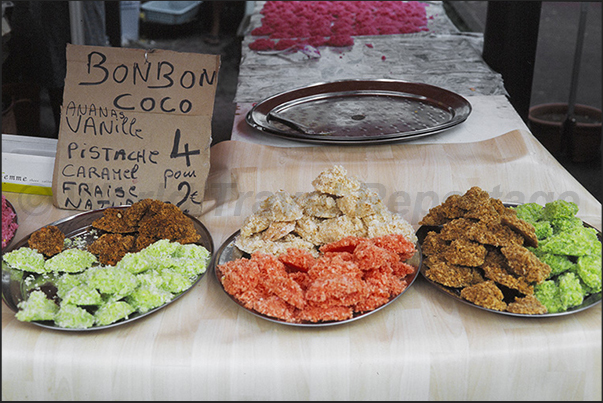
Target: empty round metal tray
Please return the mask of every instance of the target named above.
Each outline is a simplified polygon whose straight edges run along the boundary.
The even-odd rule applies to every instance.
[[[343,80],[327,83],[321,83],[281,93],[268,98],[255,105],[246,116],[247,123],[253,127],[273,135],[303,142],[340,144],[360,144],[407,140],[429,135],[448,129],[465,121],[472,110],[470,103],[460,95],[432,85],[391,80]]]

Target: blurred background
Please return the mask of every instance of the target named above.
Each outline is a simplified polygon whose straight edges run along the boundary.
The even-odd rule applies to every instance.
[[[3,108],[3,132],[51,138],[57,138],[57,108],[62,100],[61,80],[64,76],[64,44],[68,41],[93,45],[167,49],[176,51],[222,55],[212,123],[213,144],[230,139],[236,107],[233,101],[236,93],[242,40],[247,31],[247,21],[257,2],[244,1],[148,2],[141,1],[35,2],[3,2],[2,90]],[[484,58],[492,68],[502,74],[512,103],[535,135],[585,188],[601,202],[601,107],[602,2],[569,2],[443,1],[447,16],[459,31],[481,33],[484,37]],[[576,106],[576,119],[597,123],[597,119],[588,113],[598,113],[598,126],[588,139],[596,139],[589,148],[587,158],[563,157],[550,141],[550,134],[528,115],[528,108],[537,109],[550,104],[569,104],[572,90],[575,96],[575,104],[587,107],[586,113]],[[509,41],[513,54],[498,60],[500,41]],[[84,22],[80,32],[73,32],[70,16],[78,12]],[[155,7],[179,7],[187,12],[167,16]],[[566,115],[547,116],[559,125]],[[523,57],[524,66],[512,59],[515,55]],[[12,106],[14,122],[5,117]],[[581,14],[584,22],[583,33],[579,31]],[[531,58],[530,47],[536,47]],[[524,37],[512,37],[519,32]],[[576,59],[578,47],[582,52]]]

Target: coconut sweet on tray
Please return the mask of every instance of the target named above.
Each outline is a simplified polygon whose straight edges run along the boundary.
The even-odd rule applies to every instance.
[[[279,255],[292,247],[308,251],[315,257],[319,257],[319,246],[338,241],[346,236],[366,237],[370,238],[390,234],[403,234],[410,242],[416,242],[417,238],[412,227],[402,216],[389,211],[376,192],[370,190],[359,180],[347,174],[346,169],[341,166],[335,166],[318,174],[312,183],[314,191],[296,195],[292,195],[282,190],[269,197],[262,202],[259,210],[246,218],[235,243],[238,248],[247,253],[261,252]]]
[[[18,227],[16,214],[12,206],[8,200],[2,194],[2,249],[8,246],[13,238]]]
[[[314,191],[293,196],[282,190],[264,200],[259,210],[246,218],[234,243],[236,247],[251,256],[232,260],[216,267],[216,273],[226,292],[247,309],[287,323],[302,323],[341,322],[352,318],[356,315],[372,311],[390,302],[407,288],[419,268],[406,263],[415,253],[416,236],[411,225],[400,216],[389,211],[378,196],[357,179],[347,175],[347,171],[340,165],[320,173],[313,182]]]
[[[601,292],[601,244],[594,229],[585,227],[575,215],[578,209],[576,205],[561,200],[549,203],[545,206],[529,203],[515,207],[507,207],[499,200],[491,197],[479,187],[473,187],[462,195],[452,195],[441,204],[431,209],[419,223],[427,230],[421,244],[424,259],[425,269],[422,273],[426,278],[465,300],[487,309],[514,314],[533,315],[558,313],[580,305],[590,295]]]
[[[17,320],[29,322],[44,322],[49,326],[61,329],[86,329],[103,327],[117,322],[124,323],[130,318],[142,315],[167,304],[192,287],[205,272],[211,258],[210,251],[196,242],[201,238],[192,220],[177,207],[159,200],[145,199],[125,208],[108,208],[88,227],[82,227],[83,232],[68,237],[58,228],[61,224],[45,226],[30,235],[27,245],[3,254],[3,270],[21,272],[23,280],[22,286],[27,294],[17,305]]]

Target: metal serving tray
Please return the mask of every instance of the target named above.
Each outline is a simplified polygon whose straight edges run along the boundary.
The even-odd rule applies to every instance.
[[[242,258],[249,258],[250,256],[238,249],[235,245],[236,238],[241,233],[238,230],[227,239],[213,256],[210,268],[212,270],[216,280],[226,295],[233,301],[248,312],[256,316],[271,322],[297,327],[325,327],[349,323],[364,318],[377,312],[391,305],[410,289],[417,278],[421,269],[422,263],[422,254],[419,243],[415,244],[416,252],[406,263],[414,267],[416,271],[405,278],[407,285],[405,289],[399,294],[393,297],[386,303],[370,311],[359,313],[355,313],[353,317],[349,319],[337,321],[319,322],[289,322],[263,314],[252,309],[246,307],[232,295],[227,293],[221,281],[222,274],[220,271],[220,265]]]
[[[262,101],[253,107],[246,116],[246,120],[249,125],[264,132],[284,138],[305,142],[335,144],[339,145],[377,143],[414,139],[418,137],[431,135],[453,127],[465,121],[471,112],[471,104],[463,97],[453,92],[432,85],[391,80],[343,80],[316,84],[277,94]]]
[[[3,261],[2,270],[2,300],[14,313],[19,311],[18,305],[21,301],[26,300],[31,289],[26,284],[27,273],[9,267]],[[64,233],[66,238],[73,240],[77,238],[84,240],[86,246],[94,241],[91,224],[97,219],[103,216],[105,209],[99,209],[70,216],[46,225],[53,225],[57,227]],[[62,328],[49,321],[33,321],[29,323],[42,327],[59,331],[76,332],[89,332],[123,325],[145,317],[169,305],[182,297],[197,285],[207,272],[207,270],[196,278],[190,288],[178,294],[171,300],[162,305],[144,313],[135,312],[127,318],[108,325],[91,327],[84,329]],[[188,218],[192,220],[195,228],[201,237],[196,243],[204,247],[210,252],[210,256],[213,256],[214,250],[213,240],[210,233],[204,225],[194,217],[185,213]],[[15,244],[3,250],[3,254],[27,246],[30,234]],[[55,297],[56,287],[51,283],[47,283],[39,287],[51,298]],[[113,209],[125,209],[130,206],[120,206]],[[28,274],[38,279],[44,276]]]
[[[563,316],[577,313],[590,308],[600,303],[602,299],[602,293],[600,292],[588,295],[580,305],[574,306],[569,308],[565,311],[553,313],[539,314],[528,314],[514,313],[506,311],[499,311],[483,307],[466,300],[461,297],[461,288],[448,287],[438,283],[428,278],[425,274],[425,269],[421,273],[422,277],[433,287],[456,300],[481,310],[503,315],[519,317],[534,318],[552,317]],[[422,244],[429,231],[434,231],[439,232],[442,226],[420,226],[416,233],[419,240],[417,243]],[[513,290],[501,286],[505,302],[509,303],[514,301],[514,297],[518,294]],[[593,226],[583,221],[583,226],[595,229],[600,242],[602,236],[601,232]],[[521,203],[514,203],[504,202],[505,207],[516,207]]]

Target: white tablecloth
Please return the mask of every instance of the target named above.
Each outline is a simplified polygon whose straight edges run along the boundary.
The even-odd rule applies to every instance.
[[[475,95],[465,98],[472,104],[472,111],[466,121],[450,129],[431,135],[397,143],[420,144],[468,143],[490,139],[513,130],[529,130],[512,106],[506,97],[502,95],[494,96]],[[245,121],[246,115],[254,105],[249,103],[237,104],[231,139],[234,140],[281,147],[300,147],[314,145],[275,136],[252,127]]]

